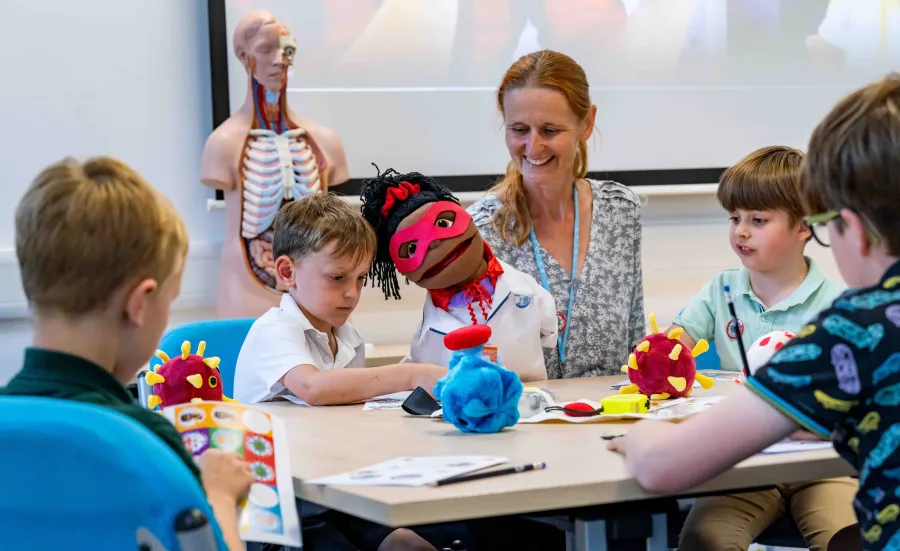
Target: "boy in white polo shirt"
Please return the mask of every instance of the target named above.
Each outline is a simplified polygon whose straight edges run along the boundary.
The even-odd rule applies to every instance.
[[[276,276],[288,289],[279,306],[269,310],[253,324],[243,344],[237,361],[234,388],[235,398],[245,403],[256,403],[282,396],[296,398],[311,405],[335,405],[362,401],[375,396],[422,387],[430,392],[447,370],[443,367],[421,364],[404,364],[365,369],[365,349],[363,337],[347,320],[356,306],[373,257],[375,242],[373,230],[347,203],[334,195],[319,194],[289,203],[279,211],[274,227],[273,251]],[[412,531],[404,529],[393,530],[301,501],[300,508],[304,526],[304,544],[315,550],[320,544],[332,549],[434,551],[435,547]],[[438,526],[432,539],[442,539],[444,535]]]
[[[364,369],[343,369],[365,367],[365,349],[363,337],[347,320],[357,304],[374,253],[375,237],[371,227],[345,202],[334,195],[317,195],[289,203],[282,208],[275,222],[273,249],[276,275],[288,289],[279,306],[271,309],[258,319],[250,329],[237,360],[234,389],[236,399],[246,403],[262,402],[280,396],[295,397],[311,405],[334,405],[358,402],[380,395],[422,387],[430,391],[447,370],[438,366],[423,364],[402,364]]]
[[[810,318],[829,305],[846,289],[844,285],[825,276],[811,259],[803,255],[812,232],[802,221],[803,214],[798,186],[803,154],[788,147],[767,147],[753,152],[723,173],[716,193],[719,201],[731,218],[730,243],[743,264],[743,268],[726,270],[715,276],[674,320],[674,325],[685,329],[681,339],[691,349],[700,338],[715,342],[723,369],[740,371],[742,363],[736,337],[739,330],[746,346],[773,330],[799,331]],[[787,511],[791,514],[811,549],[825,551],[828,541],[839,530],[855,522],[852,501],[859,485],[851,478],[842,478],[804,484],[784,485],[774,489],[742,494],[700,498],[692,508],[681,534],[680,548],[687,550],[744,550],[771,523]],[[732,291],[738,323],[732,323],[723,290],[728,284]]]

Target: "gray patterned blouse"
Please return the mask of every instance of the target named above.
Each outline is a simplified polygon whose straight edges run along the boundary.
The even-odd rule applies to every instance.
[[[564,365],[560,366],[557,348],[544,350],[549,379],[585,377],[617,374],[634,346],[645,334],[641,255],[641,223],[640,200],[629,188],[616,182],[587,180],[591,185],[593,202],[589,245],[571,316],[564,311],[568,305],[570,276],[543,247],[539,245],[551,291],[558,309],[564,313],[570,324]],[[502,204],[494,194],[488,194],[468,209],[481,233],[498,258],[541,281],[530,240],[520,247],[501,239],[491,221]]]

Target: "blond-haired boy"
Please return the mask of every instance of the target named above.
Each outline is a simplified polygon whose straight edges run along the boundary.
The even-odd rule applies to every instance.
[[[277,276],[289,290],[282,298],[280,306],[269,310],[254,323],[242,347],[237,363],[235,379],[235,397],[243,402],[259,402],[281,396],[296,397],[312,405],[332,405],[356,402],[380,395],[422,387],[430,392],[447,370],[440,366],[408,363],[364,369],[343,369],[365,367],[365,343],[359,333],[347,320],[358,304],[375,249],[375,235],[368,223],[343,200],[334,195],[320,194],[289,203],[280,210],[275,223],[273,250]]]
[[[447,372],[446,368],[423,364],[400,364],[365,369],[365,343],[360,334],[347,320],[359,301],[375,248],[375,235],[368,223],[343,200],[333,194],[319,194],[288,203],[279,211],[274,226],[273,249],[276,275],[289,291],[284,294],[279,307],[272,308],[253,324],[242,346],[237,363],[234,388],[235,398],[250,403],[285,397],[315,405],[345,404],[421,386],[431,392],[437,381]],[[320,523],[323,532],[330,531],[329,545],[340,548],[340,537],[345,537],[362,549],[397,550],[435,550],[427,541],[408,529],[395,530],[301,502],[301,514],[306,524]],[[340,535],[334,533],[333,526],[340,526]],[[437,538],[442,538],[441,528],[437,526]]]
[[[34,314],[34,343],[26,350],[23,368],[1,391],[0,395],[42,396],[91,403],[110,408],[141,423],[173,449],[203,485],[230,550],[242,549],[236,518],[236,506],[247,493],[253,479],[248,465],[236,454],[210,450],[199,457],[199,469],[185,449],[177,430],[163,417],[138,405],[123,385],[130,382],[151,357],[168,322],[170,306],[178,294],[188,242],[185,226],[173,206],[128,165],[109,157],[97,157],[81,163],[67,158],[44,169],[33,181],[18,206],[15,217],[16,249],[24,290]]]

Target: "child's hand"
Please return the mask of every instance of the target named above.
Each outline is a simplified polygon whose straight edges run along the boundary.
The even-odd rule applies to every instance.
[[[627,455],[627,441],[625,436],[618,436],[607,442],[606,446],[608,450],[619,453],[623,455]]]
[[[429,394],[433,396],[433,390],[439,380],[447,374],[448,369],[440,366],[427,364],[422,364],[413,377],[413,387],[421,387],[426,390]]]
[[[209,449],[198,457],[197,462],[201,471],[203,485],[211,501],[215,498],[220,498],[236,505],[246,497],[254,479],[249,465],[238,454],[215,449]]]
[[[788,438],[792,440],[817,441],[821,441],[821,438],[808,431],[800,429],[791,434]]]

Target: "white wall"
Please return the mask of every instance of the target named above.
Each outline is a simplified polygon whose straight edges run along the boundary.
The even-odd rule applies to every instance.
[[[100,154],[114,155],[129,163],[169,197],[185,218],[191,237],[191,250],[179,310],[208,307],[211,290],[205,288],[209,281],[214,281],[223,218],[207,214],[204,201],[213,193],[198,184],[198,165],[205,137],[212,129],[211,117],[206,2],[198,0],[88,0],[77,2],[65,0],[29,0],[29,2],[0,2],[0,73],[3,84],[0,94],[0,119],[4,128],[3,146],[0,150],[0,351],[4,360],[0,370],[0,385],[8,379],[19,365],[23,345],[30,339],[26,307],[15,264],[13,212],[22,192],[42,167],[67,155],[82,157]]]
[[[64,0],[31,0],[0,3],[0,50],[8,54],[0,59],[0,71],[6,84],[0,91],[0,119],[7,129],[0,153],[0,356],[0,385],[17,371],[31,332],[16,266],[13,238],[13,209],[31,178],[45,165],[64,156],[114,155],[131,164],[171,199],[186,220],[192,242],[180,299],[176,302],[172,323],[212,316],[218,258],[224,212],[206,212],[205,201],[213,195],[198,182],[198,165],[204,141],[211,129],[206,3],[199,0],[86,0],[78,3]],[[644,210],[644,265],[647,312],[656,312],[662,323],[667,323],[696,290],[717,271],[738,262],[727,246],[727,221],[712,196],[652,197]],[[379,291],[368,288],[353,319],[368,341],[381,345],[407,342],[417,322],[423,292],[412,286],[403,288],[403,301],[385,301]],[[830,254],[811,243],[809,253],[824,262],[826,273],[837,276]]]

